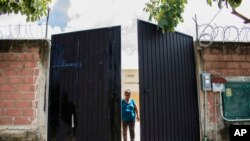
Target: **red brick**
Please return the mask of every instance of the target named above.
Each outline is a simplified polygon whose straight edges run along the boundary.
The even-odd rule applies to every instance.
[[[217,58],[218,61],[224,61],[224,62],[228,61],[232,61],[232,55],[218,55]]]
[[[205,54],[204,53],[204,57],[203,55],[205,61],[217,61],[217,55]]]
[[[213,123],[215,122],[215,111],[214,106],[210,106],[212,107],[209,107],[208,118],[209,116],[209,121]]]
[[[9,77],[9,83],[12,84],[22,84],[22,78],[20,77]]]
[[[226,63],[224,62],[205,62],[205,69],[219,69],[226,68]]]
[[[205,62],[204,66],[205,70],[212,69],[213,68],[212,63],[214,62]]]
[[[11,100],[21,100],[22,98],[22,94],[18,93],[7,93],[9,94],[4,94],[6,95],[6,99]]]
[[[0,76],[0,84],[4,84],[7,83],[8,78],[4,76]]]
[[[28,117],[17,117],[19,118],[15,118],[14,123],[16,125],[30,125],[31,123],[31,122]]]
[[[3,75],[8,76],[16,76],[16,69],[7,69],[9,70],[4,70]]]
[[[4,61],[0,61],[0,68],[3,69],[8,68],[9,67],[8,62]]]
[[[5,60],[3,56],[4,56],[4,53],[0,53],[0,61],[1,61]]]
[[[37,62],[35,61],[28,61],[30,62],[25,62],[24,64],[25,68],[36,68],[37,64]]]
[[[34,78],[32,77],[23,77],[23,83],[26,84],[33,84],[34,82]]]
[[[12,108],[13,106],[13,101],[5,100],[0,100],[0,108]]]
[[[6,94],[2,93],[0,93],[0,100],[5,100],[6,98]]]
[[[211,54],[222,54],[223,52],[222,48],[211,48],[211,52],[210,50]]]
[[[35,98],[35,94],[33,93],[23,93],[23,100],[34,100]]]
[[[246,60],[246,56],[244,55],[239,55],[235,54],[233,55],[232,56],[232,60],[235,61],[245,61]]]
[[[228,54],[236,54],[241,55],[242,53],[242,49],[241,48],[237,48],[233,47],[232,48],[230,47],[226,48],[228,47],[224,48],[225,52]]]
[[[5,76],[22,76],[20,77],[29,76],[33,76],[34,74],[34,69],[26,68],[21,68],[17,69],[6,69],[2,71],[2,75]]]
[[[29,48],[29,51],[36,54],[39,54],[39,48],[37,47],[31,47],[33,48]]]
[[[32,108],[32,102],[30,101],[16,101],[15,103],[15,107],[18,108]]]
[[[236,75],[241,76],[245,76],[249,75],[248,70],[249,69],[239,69],[235,70],[235,76],[238,76]]]
[[[23,109],[22,111],[22,115],[25,116],[31,117],[35,117],[35,113],[33,109]]]
[[[211,122],[215,122],[216,117],[215,116],[215,107],[216,105],[215,98],[217,95],[217,94],[212,92],[208,92],[207,94],[208,98],[208,113],[209,121]]]
[[[220,55],[208,54],[204,54],[204,57],[205,61],[224,61],[222,62],[232,61],[233,59],[232,60],[232,55]]]
[[[19,60],[18,59],[18,54],[16,53],[1,53],[0,56],[0,60],[7,61]]]
[[[33,53],[20,53],[19,56],[20,61],[32,61],[33,59]]]
[[[7,84],[3,84],[5,85],[0,85],[0,92],[10,92],[14,91],[14,89],[13,85]]]
[[[233,75],[234,77],[234,72],[235,74],[234,69],[221,69],[221,71],[222,75],[231,76]]]
[[[12,69],[19,68],[23,68],[24,67],[24,63],[22,62],[17,61],[19,62],[16,61],[11,61],[13,62],[9,62],[9,67]]]
[[[207,95],[208,105],[213,105],[214,103],[214,96],[213,98],[214,93],[212,92],[207,92]]]
[[[10,117],[0,117],[0,125],[11,125],[12,123],[12,118]]]
[[[21,92],[31,92],[35,91],[35,86],[34,85],[26,84],[19,84],[21,85],[16,85],[15,89],[16,88],[15,90]]]
[[[0,116],[5,116],[5,109],[0,109]]]
[[[40,56],[37,52],[36,54],[33,54],[33,60],[36,61],[40,60]]]
[[[241,62],[240,64],[241,68],[250,68],[250,62]]]
[[[227,66],[226,62],[217,62],[217,64],[216,64],[218,69],[226,68]]]
[[[209,115],[214,114],[215,110],[214,107],[215,109],[215,105],[213,104],[208,106],[208,112],[212,114]],[[214,103],[214,96],[213,98],[213,102]],[[215,93],[215,95],[216,95],[216,94]]]
[[[4,60],[4,55],[7,53],[2,53],[4,52],[0,53],[0,61],[3,60]]]
[[[21,110],[19,109],[6,109],[6,111],[5,115],[8,116],[13,116],[18,117],[16,116],[21,116]]]
[[[249,76],[250,74],[248,71],[248,69],[241,69],[239,73],[240,76]]]
[[[240,68],[240,63],[238,62],[230,62],[226,63],[226,68]]]
[[[250,55],[250,48],[244,48],[244,52],[248,55]]]
[[[203,50],[204,54],[211,54],[211,48],[204,48]]]
[[[249,61],[250,63],[250,54],[246,56],[246,61]]]
[[[33,76],[34,74],[34,70],[32,69],[19,69],[18,71],[17,69],[16,75],[19,76]]]
[[[218,105],[216,109],[215,108],[216,105],[213,105],[209,107],[208,118],[209,116],[209,122],[214,123],[218,121],[218,118],[220,118],[220,111]]]
[[[5,58],[11,61],[18,61],[19,59],[19,53],[10,53],[8,57],[9,58]]]
[[[249,75],[248,70],[249,69],[221,69],[222,75],[231,76],[245,76]]]

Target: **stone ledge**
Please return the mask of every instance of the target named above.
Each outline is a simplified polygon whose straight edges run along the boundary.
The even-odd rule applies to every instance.
[[[1,134],[0,132],[0,141],[42,141],[42,139],[39,139],[38,135],[36,134],[38,133],[32,132],[25,132],[21,133],[11,133]]]

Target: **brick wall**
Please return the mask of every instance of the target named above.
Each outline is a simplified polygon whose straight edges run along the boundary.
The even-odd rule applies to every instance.
[[[225,43],[221,42],[214,42],[211,47],[206,48],[202,48],[200,51],[202,63],[197,66],[201,65],[203,71],[210,72],[214,77],[214,75],[218,76],[223,77],[228,80],[240,81],[250,80],[250,43],[239,43],[229,42]],[[207,133],[209,141],[215,140],[222,141],[229,141],[229,125],[232,124],[223,120],[220,114],[219,99],[219,93],[207,92],[207,98],[208,108],[206,116],[207,116]],[[204,93],[201,93],[200,98],[200,103],[201,115],[200,117],[203,117],[204,111],[204,100],[203,102]],[[201,118],[202,125],[204,125],[204,120]]]
[[[36,100],[35,98],[36,80],[39,72],[38,67],[39,55],[38,48],[31,48],[26,51],[18,53],[19,52],[0,53],[0,66],[1,70],[0,75],[0,109],[1,113],[0,118],[0,125],[30,125],[34,119],[36,115]]]
[[[249,76],[250,74],[250,48],[247,48],[243,46],[222,46],[219,45],[215,46],[211,47],[213,48],[208,48],[204,49],[204,55],[203,55],[205,63],[204,64],[204,70],[205,70],[214,74],[214,73],[218,73],[222,75],[229,76]]]
[[[9,128],[13,130],[18,129],[16,130],[24,129],[25,127],[31,130],[40,128],[37,126],[39,125],[40,127],[42,119],[38,119],[44,116],[39,114],[43,108],[44,100],[43,98],[45,93],[44,87],[46,80],[46,73],[48,57],[48,42],[44,40],[1,40],[0,43],[0,127],[2,131],[4,130],[6,134],[2,134],[6,138],[11,139],[11,134],[7,133]],[[22,130],[25,132],[31,132],[26,130]],[[1,131],[0,133],[0,138],[1,140]]]

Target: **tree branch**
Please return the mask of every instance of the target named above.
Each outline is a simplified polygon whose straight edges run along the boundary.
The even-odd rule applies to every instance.
[[[235,10],[235,8],[232,8],[232,14],[233,14],[244,20],[245,25],[246,24],[250,23],[250,19],[240,13]]]

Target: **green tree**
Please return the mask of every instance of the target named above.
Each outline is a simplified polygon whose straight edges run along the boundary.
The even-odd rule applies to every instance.
[[[0,0],[0,14],[9,14],[13,13],[18,14],[19,12],[23,15],[27,15],[26,16],[27,21],[35,21],[39,19],[43,16],[47,14],[47,10],[48,4],[52,1],[50,0]]]
[[[182,14],[184,11],[185,5],[187,4],[187,0],[150,0],[150,2],[146,3],[146,8],[145,6],[144,10],[149,13],[149,20],[150,20],[154,19],[158,24],[159,27],[162,28],[163,32],[168,31],[174,31],[175,27],[181,22],[183,22],[183,19]],[[222,8],[225,3],[226,7],[231,7],[232,9],[232,14],[233,14],[239,17],[244,20],[244,23],[250,23],[250,19],[246,17],[240,13],[236,11],[236,8],[240,6],[242,1],[243,0],[206,0],[208,4],[208,5],[212,6],[214,2],[215,3],[217,4],[219,8]]]

